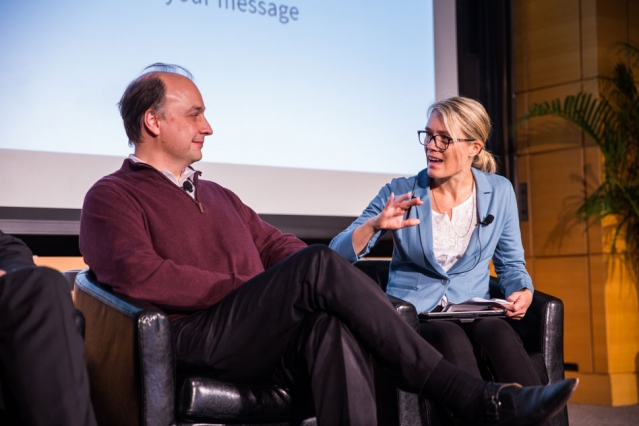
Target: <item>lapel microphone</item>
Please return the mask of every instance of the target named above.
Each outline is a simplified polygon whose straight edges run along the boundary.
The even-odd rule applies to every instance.
[[[479,245],[479,255],[475,263],[472,268],[469,269],[461,272],[456,272],[448,274],[450,275],[457,275],[467,273],[474,269],[478,264],[481,258],[482,253],[482,249],[481,238],[479,238],[479,228],[478,230],[478,237],[477,241]],[[484,227],[490,225],[494,220],[494,215],[490,214],[486,216],[486,218],[482,221],[478,222],[476,226],[482,225],[480,226]]]
[[[478,225],[485,226],[487,226],[491,224],[494,220],[494,216],[491,214],[489,214],[484,220],[478,223]]]
[[[185,180],[182,186],[182,188],[186,191],[190,193],[192,193],[194,189],[193,186],[189,180]],[[488,216],[491,217],[492,219],[492,216]]]

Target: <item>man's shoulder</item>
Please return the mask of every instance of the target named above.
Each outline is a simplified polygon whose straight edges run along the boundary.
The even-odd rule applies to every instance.
[[[102,202],[112,200],[113,202],[122,203],[124,199],[132,200],[138,199],[140,194],[147,193],[151,194],[160,193],[166,193],[161,186],[165,183],[173,185],[169,181],[149,167],[141,167],[128,159],[125,159],[121,168],[108,175],[104,176],[94,183],[85,195],[84,204],[85,207],[90,206],[94,200],[102,199]]]
[[[128,182],[132,182],[135,178],[135,171],[129,168],[125,160],[125,162],[121,168],[108,175],[104,176],[94,183],[89,191],[90,192],[103,187],[117,187],[125,185]]]

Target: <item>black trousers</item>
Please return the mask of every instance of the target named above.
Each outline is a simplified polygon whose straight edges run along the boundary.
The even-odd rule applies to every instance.
[[[77,426],[96,425],[90,398],[88,377],[83,356],[83,341],[74,321],[74,309],[68,285],[60,273],[51,269],[34,267],[20,270],[0,277],[0,381],[9,424],[26,425],[44,425]]]
[[[542,385],[540,379],[535,370],[519,336],[511,326],[507,320],[499,318],[486,318],[467,323],[460,323],[449,321],[429,321],[420,323],[420,334],[438,350],[442,353],[445,359],[465,371],[478,378],[490,379],[486,374],[493,374],[496,382],[516,382],[524,386]]]
[[[397,378],[398,387],[418,393],[442,356],[402,319],[376,283],[329,248],[317,245],[301,251],[250,280],[213,307],[185,318],[174,325],[178,361],[210,368],[219,378],[241,382],[271,381],[295,389],[308,382],[319,425],[377,425],[370,353],[391,376]]]

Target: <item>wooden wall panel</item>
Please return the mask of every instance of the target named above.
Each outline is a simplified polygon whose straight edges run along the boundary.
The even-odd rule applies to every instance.
[[[611,379],[609,374],[584,374],[568,371],[566,373],[566,378],[579,378],[580,382],[578,387],[570,402],[575,403],[589,404],[606,405],[612,405],[612,400]]]
[[[530,160],[531,180],[529,188],[531,201],[530,207],[534,215],[534,220],[532,224],[534,248],[534,256],[547,256],[587,254],[585,226],[575,213],[577,209],[584,201],[582,149],[571,149],[561,151],[532,155]]]
[[[534,118],[528,122],[528,136],[526,141],[527,145],[520,147],[523,151],[517,150],[521,152],[537,153],[569,148],[581,147],[583,139],[581,131],[575,126],[568,123],[562,118],[548,116],[544,117]],[[556,99],[563,100],[566,96],[577,94],[581,89],[580,83],[573,83],[554,87],[548,89],[536,90],[528,93],[528,107],[533,104]]]
[[[532,225],[533,220],[532,217],[530,195],[530,191],[528,191],[528,197],[524,200],[518,198],[519,205],[525,202],[528,206],[528,220],[524,221],[520,221],[520,228],[522,240],[522,244],[526,256],[533,256]],[[530,185],[529,167],[530,155],[518,156],[517,163],[518,183],[522,184],[523,183]]]
[[[589,258],[589,277],[591,300],[591,313],[592,329],[593,351],[593,367],[595,373],[609,373],[607,338],[607,332],[605,288],[607,277],[606,266],[602,255],[591,255]]]
[[[598,96],[600,88],[599,79],[595,78],[586,79],[581,82],[581,92],[589,93],[596,97]],[[588,135],[584,133],[583,135],[584,141],[584,146],[597,146],[594,140]]]
[[[582,383],[574,397],[574,402],[616,405],[634,403],[639,400],[639,326],[639,285],[610,266],[610,228],[615,226],[614,220],[607,220],[602,224],[590,223],[587,228],[578,218],[575,211],[601,182],[601,155],[594,141],[565,120],[544,118],[533,120],[517,128],[518,181],[528,183],[529,221],[521,222],[522,238],[529,269],[534,273],[534,287],[562,298],[566,307],[565,340],[566,363],[578,363],[579,372],[567,372],[567,377],[580,377]],[[560,98],[583,91],[598,95],[602,77],[610,74],[614,52],[619,43],[627,41],[639,45],[639,0],[522,0],[513,3],[515,106],[517,116],[521,117],[532,103]]]
[[[607,0],[603,1],[597,1],[597,37],[596,44],[598,51],[598,77],[610,75],[613,69],[616,57],[615,53],[619,50],[619,43],[627,40],[628,34],[628,9],[629,3],[636,2],[636,0]]]
[[[526,268],[526,269],[530,276],[533,283],[533,286],[535,286],[535,279],[536,281],[535,274],[535,261],[533,257],[529,257],[525,256]]]
[[[34,256],[34,263],[39,266],[44,266],[52,268],[57,270],[61,272],[68,270],[79,270],[84,269],[88,267],[84,261],[82,257],[55,257],[45,256],[47,257]]]
[[[637,369],[637,364],[639,352],[639,300],[638,283],[630,271],[628,262],[624,261],[620,255],[604,255],[604,262],[607,277],[605,285],[606,317],[606,326],[609,368],[609,373],[635,373]]]
[[[590,293],[588,286],[588,260],[586,256],[566,256],[568,257],[544,258],[535,258],[535,287],[541,291],[551,294],[559,298],[564,302],[565,310],[565,362],[578,364],[579,372],[593,372],[593,360],[591,330]]]
[[[639,375],[635,373],[623,373],[619,374],[610,374],[611,381],[612,405],[617,406],[636,404],[639,399],[639,390],[637,385],[639,382]]]
[[[628,30],[628,41],[636,46],[639,46],[639,1],[634,0],[630,0],[627,4],[628,4],[627,14]]]
[[[581,76],[580,45],[580,6],[578,0],[565,1],[545,0],[525,2],[526,51],[527,55],[525,65],[527,69],[526,78],[526,89],[531,90],[579,80]]]
[[[529,128],[530,122],[526,121],[517,126],[516,131],[515,139],[517,155],[526,154],[528,151],[528,146]],[[526,113],[529,104],[527,91],[525,92],[516,94],[515,99],[515,109],[516,117],[522,117]]]
[[[596,188],[601,184],[602,180],[601,172],[602,162],[601,152],[597,146],[590,146],[585,148],[585,166],[584,170],[586,190],[586,195],[591,195]],[[590,254],[599,254],[603,252],[603,241],[604,235],[602,231],[602,225],[593,219],[589,222],[587,231],[588,245],[588,250]]]
[[[582,73],[581,78],[585,79],[598,77],[598,59],[597,36],[597,0],[581,0],[580,4],[581,10],[581,51]]]

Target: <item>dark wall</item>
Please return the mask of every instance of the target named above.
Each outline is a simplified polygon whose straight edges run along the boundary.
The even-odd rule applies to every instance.
[[[499,158],[499,173],[514,181],[515,176],[514,149],[514,140],[509,130],[514,120],[514,90],[512,74],[512,61],[511,0],[456,0],[459,91],[460,95],[475,99],[484,105],[493,123],[493,132],[486,147]]]

